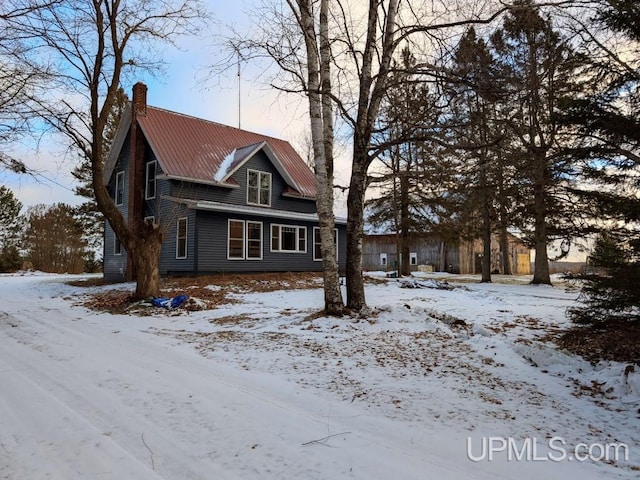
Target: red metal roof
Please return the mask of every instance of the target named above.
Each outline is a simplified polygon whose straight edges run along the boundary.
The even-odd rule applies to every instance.
[[[224,159],[231,154],[235,154],[232,171],[249,158],[245,153],[256,147],[264,150],[283,176],[293,191],[287,191],[289,195],[296,193],[300,196],[314,198],[316,194],[315,179],[313,172],[288,142],[278,139],[178,113],[148,106],[146,112],[146,116],[138,115],[138,121],[164,173],[170,176],[212,183]],[[236,182],[227,181],[224,174],[222,184],[232,185]]]

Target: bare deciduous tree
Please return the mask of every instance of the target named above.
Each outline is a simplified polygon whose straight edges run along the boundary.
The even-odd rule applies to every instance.
[[[247,36],[232,34],[233,56],[217,66],[227,68],[235,64],[235,57],[241,50],[244,59],[262,57],[275,62],[286,75],[274,80],[274,86],[284,91],[318,96],[312,118],[322,119],[322,101],[330,99],[352,137],[351,175],[348,194],[347,251],[346,280],[348,309],[358,311],[366,306],[362,270],[363,211],[368,169],[378,152],[372,145],[372,138],[376,131],[381,102],[389,85],[393,59],[402,45],[407,43],[418,50],[426,50],[428,45],[441,45],[447,42],[447,36],[467,25],[489,24],[511,9],[521,7],[495,2],[439,1],[416,5],[400,0],[369,0],[366,5],[346,0],[287,0],[288,11],[275,5],[259,11],[260,19],[255,30]],[[322,50],[322,32],[315,31],[318,27],[327,29],[326,56]],[[327,72],[328,77],[312,85],[308,69],[314,69],[313,78],[322,78],[323,72]],[[424,63],[420,68],[433,71],[433,66]],[[560,0],[552,3],[567,4],[572,2]],[[324,123],[324,128],[330,128],[330,123]]]
[[[319,25],[319,32],[316,32],[313,2],[309,0],[296,0],[296,4],[288,0],[288,4],[294,13],[304,34],[307,62],[307,78],[309,106],[317,196],[316,202],[320,228],[321,249],[323,261],[323,271],[325,306],[326,313],[332,315],[342,314],[344,306],[339,283],[336,247],[334,243],[333,182],[333,151],[334,135],[330,69],[331,57],[328,28],[328,0],[320,0]]]
[[[23,71],[46,75],[47,81],[47,96],[31,95],[29,105],[50,128],[66,137],[71,148],[90,162],[92,183],[98,207],[108,221],[125,248],[132,262],[132,272],[137,284],[135,295],[140,298],[159,294],[159,275],[158,264],[162,238],[162,232],[140,218],[126,219],[118,209],[106,188],[103,176],[104,154],[104,135],[121,80],[126,73],[157,70],[162,64],[161,52],[153,47],[173,41],[179,34],[189,32],[202,17],[197,0],[92,0],[68,0],[60,3],[52,3],[8,21],[8,27],[19,35],[25,56],[21,60],[20,67]],[[32,0],[10,0],[16,8],[27,4]]]
[[[41,9],[47,8],[59,3],[62,0],[24,0],[3,2],[0,5],[0,144],[5,146],[29,132],[29,122],[33,117],[32,113],[26,105],[29,97],[43,80],[42,72],[23,69],[20,62],[26,54],[28,47],[19,41],[20,33],[12,27],[17,22],[24,21],[26,17]],[[28,168],[22,161],[7,154],[5,148],[0,153],[0,166],[16,173],[35,175],[34,171]]]

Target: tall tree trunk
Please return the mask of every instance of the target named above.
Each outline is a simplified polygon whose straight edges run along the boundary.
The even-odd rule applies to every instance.
[[[96,202],[100,211],[105,217],[127,252],[127,271],[130,280],[135,280],[136,284],[135,298],[145,298],[159,295],[160,291],[159,276],[159,260],[163,237],[161,229],[155,228],[150,224],[144,222],[142,210],[144,195],[144,175],[142,154],[144,147],[141,133],[137,125],[132,125],[132,145],[130,161],[134,163],[131,167],[129,178],[129,217],[127,221],[111,198],[104,184],[104,163],[102,153],[101,136],[94,135],[91,161],[92,179]],[[132,115],[132,123],[135,123],[135,115]],[[104,121],[102,121],[100,132],[104,127]],[[132,109],[140,107],[132,104]],[[142,100],[135,98],[146,103],[146,97]]]
[[[549,175],[544,154],[535,156],[534,191],[534,234],[535,252],[534,275],[531,283],[536,284],[546,284],[551,285],[547,248],[546,217],[546,197],[547,179]]]
[[[347,308],[358,311],[366,306],[362,268],[362,243],[364,220],[363,212],[364,208],[365,181],[366,171],[363,171],[365,162],[361,159],[366,157],[366,152],[354,145],[354,157],[349,191],[347,201],[348,214],[347,235],[346,283],[347,291]]]
[[[149,222],[142,225],[140,233],[130,254],[136,275],[136,285],[135,298],[142,299],[159,295],[160,286],[159,263],[160,253],[162,245],[162,233],[160,227]]]
[[[401,274],[400,270],[402,263],[401,253],[403,248],[402,243],[403,241],[401,233],[401,204],[400,195],[401,156],[400,149],[397,145],[391,148],[392,183],[392,191],[391,189],[392,198],[391,202],[392,210],[393,231],[395,232],[395,261],[399,276]]]
[[[409,214],[409,186],[408,171],[402,171],[400,174],[400,246],[399,257],[400,261],[399,270],[399,275],[406,276],[411,276],[409,238],[410,221]]]
[[[509,245],[508,233],[506,225],[503,222],[500,228],[500,246],[502,269],[502,273],[505,275],[513,275],[511,264],[511,257]],[[501,217],[504,212],[501,206]]]
[[[491,282],[491,233],[492,229],[490,208],[491,196],[488,189],[487,174],[488,162],[486,149],[484,147],[480,153],[479,164],[479,183],[481,202],[482,232],[483,254],[481,265],[481,283],[487,283]],[[481,140],[486,145],[486,128],[484,122],[484,117],[485,113],[483,110],[483,122],[481,125]]]
[[[482,268],[481,277],[481,283],[491,283],[491,224],[488,203],[488,199],[483,197],[482,214],[482,232],[483,256],[481,264]]]
[[[396,46],[394,39],[399,0],[389,0],[386,10],[382,39],[380,45],[378,7],[380,2],[369,0],[366,37],[362,54],[362,64],[359,76],[358,106],[353,137],[353,150],[352,171],[347,202],[348,213],[347,236],[347,307],[358,311],[366,306],[362,268],[362,243],[364,220],[364,199],[367,170],[370,163],[369,152],[370,143],[382,100],[386,92],[392,59]],[[380,63],[376,76],[372,74],[374,57],[379,59]]]
[[[321,0],[320,13],[320,74],[322,107],[323,143],[325,173],[320,180],[324,183],[322,200],[327,203],[321,208],[323,217],[320,227],[321,240],[323,259],[323,271],[325,302],[325,312],[330,315],[342,315],[344,307],[339,279],[339,272],[334,233],[334,199],[333,192],[334,170],[334,160],[333,156],[334,140],[331,76],[330,68],[332,59],[331,55],[328,25],[329,17],[329,0]]]
[[[304,34],[307,57],[308,93],[317,195],[316,204],[320,230],[321,250],[323,261],[323,273],[325,313],[329,315],[342,315],[344,307],[339,281],[339,275],[334,238],[333,187],[333,124],[331,103],[330,62],[330,48],[328,34],[328,0],[322,0],[320,10],[320,47],[317,41],[312,6],[308,0],[297,0]]]
[[[502,273],[505,275],[512,275],[511,257],[509,249],[508,228],[508,215],[506,205],[505,181],[502,161],[501,157],[501,164],[497,170],[498,192],[499,214],[500,236],[500,246],[502,269]]]

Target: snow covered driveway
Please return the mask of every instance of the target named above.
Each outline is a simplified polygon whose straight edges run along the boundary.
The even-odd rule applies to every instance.
[[[371,285],[368,298],[377,311],[367,320],[307,319],[307,315],[318,308],[323,294],[316,290],[237,295],[238,303],[181,316],[120,316],[96,313],[74,305],[74,297],[87,291],[65,285],[63,276],[0,276],[0,478],[27,480],[34,479],[388,479],[593,478],[637,478],[640,443],[636,396],[622,381],[620,364],[594,369],[582,361],[536,345],[536,332],[544,322],[561,322],[559,314],[575,296],[560,289],[526,290],[529,286],[473,286],[452,291],[399,289],[397,284]],[[543,443],[555,435],[574,443],[625,442],[630,448],[630,460],[615,462],[548,461]],[[511,438],[519,446],[539,442],[538,459],[509,460],[507,451],[496,452],[494,460],[469,460],[469,450],[479,458],[483,438]],[[595,381],[613,389],[604,398],[576,395],[582,385]],[[466,322],[464,327],[447,324],[453,318]]]

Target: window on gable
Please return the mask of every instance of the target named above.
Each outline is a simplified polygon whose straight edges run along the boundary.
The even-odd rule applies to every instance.
[[[228,220],[228,259],[233,260],[262,260],[262,222],[247,221],[241,220]]]
[[[252,170],[247,170],[247,203],[265,206],[270,206],[271,192],[271,173]]]
[[[273,224],[271,226],[271,252],[281,252],[304,253],[306,252],[306,227],[300,226],[281,225]]]
[[[314,235],[313,242],[313,261],[322,261],[321,241],[320,232],[320,227],[314,227],[313,232],[313,237]],[[338,230],[334,228],[334,242],[336,253],[336,259],[338,259]]]
[[[188,218],[179,218],[177,224],[176,247],[176,259],[183,259],[187,258],[187,234]]]
[[[156,195],[156,173],[157,161],[153,161],[147,162],[146,167],[146,172],[145,195],[145,200],[154,199]]]
[[[116,173],[115,184],[115,188],[114,199],[117,206],[123,205],[124,201],[124,171],[120,171]]]

